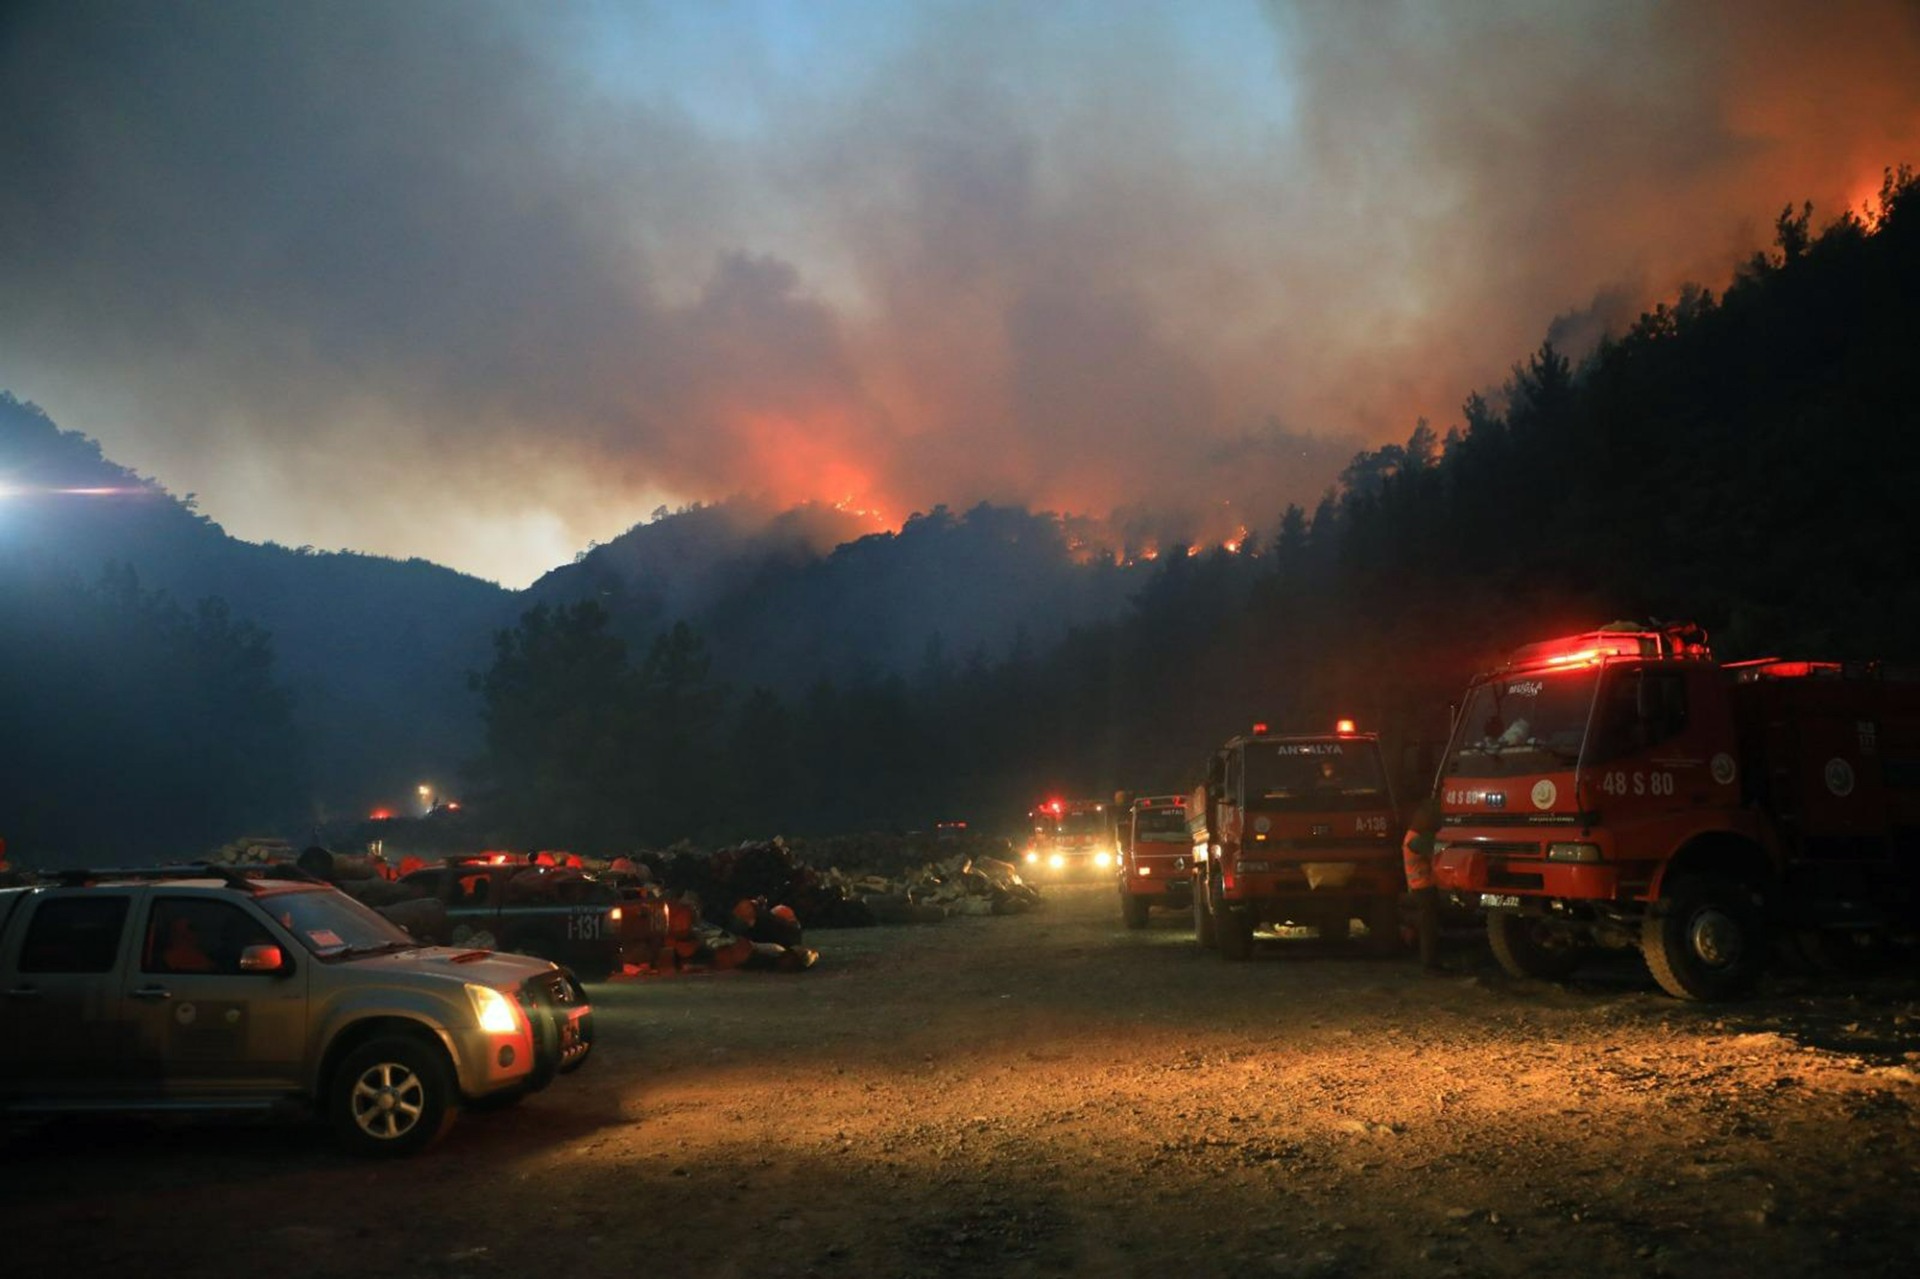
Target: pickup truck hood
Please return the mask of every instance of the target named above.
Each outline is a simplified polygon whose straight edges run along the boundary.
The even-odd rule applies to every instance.
[[[455,947],[424,947],[416,950],[366,957],[351,962],[396,973],[427,973],[455,978],[475,984],[510,990],[518,987],[527,979],[553,970],[555,966],[546,960],[528,956]]]

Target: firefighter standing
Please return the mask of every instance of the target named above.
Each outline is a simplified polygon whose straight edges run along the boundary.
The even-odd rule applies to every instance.
[[[1439,902],[1432,869],[1435,836],[1440,827],[1440,806],[1436,798],[1428,797],[1417,805],[1410,817],[1410,825],[1403,839],[1403,861],[1408,889],[1415,906],[1419,954],[1422,964],[1429,969],[1438,967],[1439,923]]]

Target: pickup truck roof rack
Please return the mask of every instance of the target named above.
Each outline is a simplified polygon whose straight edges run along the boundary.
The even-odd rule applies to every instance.
[[[148,867],[82,869],[57,871],[56,882],[63,886],[78,886],[108,880],[173,880],[195,878],[212,878],[221,880],[229,887],[253,892],[264,881],[325,883],[296,865],[277,863],[259,863],[242,866],[197,862]]]

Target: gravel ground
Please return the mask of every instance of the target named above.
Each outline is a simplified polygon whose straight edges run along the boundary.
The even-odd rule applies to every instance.
[[[1307,938],[1264,940],[1244,965],[1195,950],[1186,918],[1157,915],[1147,931],[1123,929],[1110,888],[1054,888],[1038,914],[809,934],[821,963],[805,974],[731,972],[621,981],[593,988],[600,1040],[587,1069],[507,1113],[467,1116],[439,1147],[412,1162],[369,1164],[338,1155],[308,1126],[63,1122],[8,1136],[0,1208],[10,1272],[311,1276],[686,1275],[1455,1275],[1913,1274],[1920,1265],[1920,981],[1911,969],[1838,983],[1783,975],[1734,1006],[1681,1005],[1659,993],[1639,964],[1623,959],[1565,988],[1505,979],[1475,937],[1454,937],[1444,973]]]

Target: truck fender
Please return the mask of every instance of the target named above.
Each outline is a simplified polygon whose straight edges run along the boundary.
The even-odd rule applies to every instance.
[[[335,1033],[324,1041],[324,1048],[316,1060],[308,1088],[317,1103],[324,1103],[327,1085],[337,1065],[358,1046],[383,1035],[402,1034],[435,1044],[445,1058],[449,1075],[458,1082],[458,1056],[451,1041],[442,1028],[434,1023],[416,1016],[385,1014],[375,1014],[352,1019],[337,1026]]]
[[[1774,860],[1762,845],[1746,835],[1734,831],[1716,830],[1693,835],[1659,866],[1649,883],[1648,896],[1650,903],[1657,904],[1664,895],[1667,884],[1691,875],[1713,874],[1751,885],[1770,903],[1774,897],[1772,890],[1776,877]]]
[[[309,1089],[318,1097],[335,1062],[355,1045],[380,1032],[411,1033],[432,1040],[447,1056],[450,1069],[458,1076],[460,1056],[446,1026],[471,1018],[471,1009],[418,991],[381,989],[378,999],[357,998],[351,994],[327,1009],[314,1028],[312,1066],[308,1081]]]

